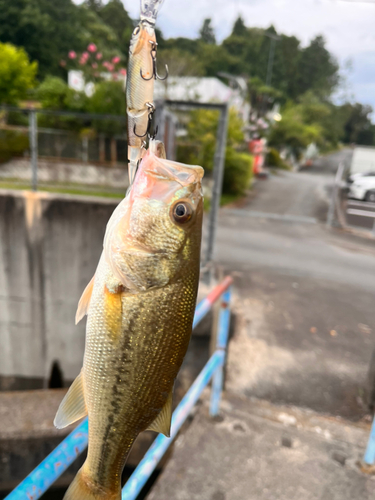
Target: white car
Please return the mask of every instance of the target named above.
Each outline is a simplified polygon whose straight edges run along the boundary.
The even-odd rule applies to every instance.
[[[364,201],[375,202],[375,173],[371,173],[363,174],[356,174],[352,176],[350,180],[353,181],[349,185],[348,197]]]

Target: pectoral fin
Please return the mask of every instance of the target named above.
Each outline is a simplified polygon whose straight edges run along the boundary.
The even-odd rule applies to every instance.
[[[59,429],[63,428],[71,424],[87,415],[87,410],[84,397],[84,391],[82,381],[82,370],[74,381],[61,403],[54,420],[54,425]]]
[[[167,400],[163,408],[159,414],[149,427],[145,430],[150,430],[158,432],[163,434],[167,437],[170,437],[172,410],[173,388],[170,392]]]
[[[86,287],[79,301],[75,319],[75,324],[78,324],[81,320],[88,312],[88,310],[92,294],[94,283],[95,274]]]

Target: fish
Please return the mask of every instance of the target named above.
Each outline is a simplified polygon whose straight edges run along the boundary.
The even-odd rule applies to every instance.
[[[154,82],[157,77],[156,70],[156,57],[157,45],[155,31],[155,25],[157,14],[163,0],[141,0],[141,16],[139,24],[135,28],[130,42],[126,92],[128,124],[128,149],[129,171],[129,183],[132,183],[138,163],[144,153],[143,147],[145,138],[150,131],[149,124],[155,109],[153,101],[154,89]]]
[[[63,428],[88,414],[89,430],[87,458],[65,495],[64,500],[119,500],[121,496],[121,474],[132,446],[139,433],[145,430],[152,430],[170,436],[173,386],[187,349],[191,334],[199,280],[203,206],[201,182],[204,170],[198,166],[190,166],[160,158],[155,152],[164,150],[154,142],[142,160],[130,191],[114,211],[107,225],[102,252],[95,274],[83,293],[78,306],[76,318],[77,323],[87,314],[86,341],[82,370],[63,399],[54,421],[56,428]]]

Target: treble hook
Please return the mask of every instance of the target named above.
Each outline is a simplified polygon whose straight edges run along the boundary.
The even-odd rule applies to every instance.
[[[152,125],[154,112],[155,112],[155,107],[150,103],[146,103],[147,107],[151,110],[150,111],[148,115],[148,121],[147,128],[145,134],[141,135],[138,135],[136,131],[136,124],[134,124],[133,132],[138,138],[142,138],[148,136],[149,139],[155,139],[156,136],[158,132],[158,126],[156,126],[153,134],[151,134]]]
[[[151,55],[153,66],[152,75],[148,78],[144,77],[142,73],[142,69],[140,69],[140,75],[142,79],[146,81],[150,81],[153,77],[156,81],[157,80],[163,81],[166,80],[169,74],[168,66],[166,64],[165,66],[166,70],[166,74],[164,77],[160,77],[157,71],[157,59],[156,55],[157,51],[157,43],[153,41],[148,41],[152,44],[151,51]]]

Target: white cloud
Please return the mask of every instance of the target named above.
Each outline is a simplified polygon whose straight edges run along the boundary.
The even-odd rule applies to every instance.
[[[158,24],[167,38],[181,36],[196,37],[204,17],[212,17],[218,40],[225,38],[231,31],[235,19],[241,14],[248,26],[267,27],[273,24],[278,31],[298,37],[305,46],[316,34],[323,34],[327,42],[328,49],[336,56],[341,64],[350,57],[353,63],[353,69],[348,78],[350,89],[358,100],[369,103],[375,108],[375,32],[374,28],[375,12],[375,3],[337,0],[188,0],[165,0],[159,15]],[[139,3],[131,0],[123,0],[131,16],[135,18],[139,17]]]

